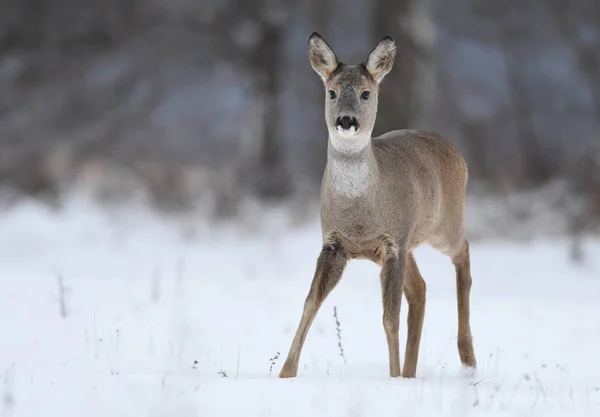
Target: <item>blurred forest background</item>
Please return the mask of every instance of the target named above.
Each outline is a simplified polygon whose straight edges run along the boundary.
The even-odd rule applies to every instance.
[[[491,198],[490,208],[513,195],[521,195],[520,203],[508,204],[515,219],[539,216],[539,210],[559,206],[573,231],[587,231],[597,226],[600,215],[600,2],[596,0],[251,0],[0,0],[0,188],[3,201],[15,201],[25,195],[57,203],[68,191],[83,184],[104,200],[127,200],[140,191],[158,208],[177,211],[208,207],[207,215],[235,216],[241,203],[248,198],[260,202],[291,201],[297,206],[316,201],[326,155],[326,129],[324,123],[324,91],[307,58],[307,39],[312,31],[320,32],[345,63],[361,63],[384,34],[394,37],[400,51],[394,68],[383,83],[375,134],[402,128],[435,129],[451,140],[466,155],[471,175],[470,195]]]

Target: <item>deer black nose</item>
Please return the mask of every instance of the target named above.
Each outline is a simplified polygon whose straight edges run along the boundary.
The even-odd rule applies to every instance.
[[[358,123],[355,117],[343,116],[345,117],[338,118],[336,125],[338,125],[342,127],[342,129],[346,130],[350,129],[351,125],[358,129]]]

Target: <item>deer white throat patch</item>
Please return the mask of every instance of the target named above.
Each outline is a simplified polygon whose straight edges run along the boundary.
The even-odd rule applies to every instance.
[[[372,163],[368,156],[362,157],[356,155],[362,151],[370,142],[370,137],[361,137],[357,135],[351,138],[345,138],[334,135],[330,135],[331,146],[333,146],[337,152],[333,155],[329,155],[327,164],[333,188],[337,194],[350,198],[358,198],[366,193],[372,182],[374,173]]]

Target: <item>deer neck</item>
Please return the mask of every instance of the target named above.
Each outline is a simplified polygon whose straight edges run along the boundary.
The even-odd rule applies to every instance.
[[[371,134],[350,138],[344,138],[339,136],[334,132],[330,132],[328,144],[327,165],[329,184],[330,189],[337,195],[349,198],[358,198],[365,195],[372,186],[376,176],[376,162],[371,143]]]

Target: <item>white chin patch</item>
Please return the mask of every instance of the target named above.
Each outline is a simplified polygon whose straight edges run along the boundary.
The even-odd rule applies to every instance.
[[[356,130],[355,126],[350,126],[350,128],[346,130],[347,129],[343,129],[339,124],[336,129],[337,129],[337,131],[340,136],[345,138],[354,136],[356,134]]]

